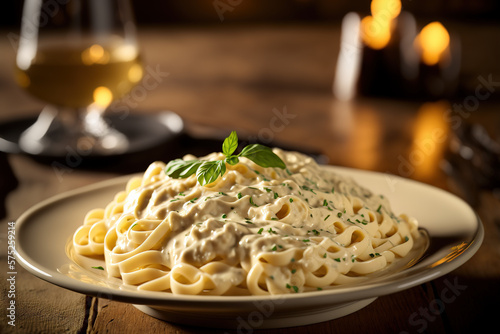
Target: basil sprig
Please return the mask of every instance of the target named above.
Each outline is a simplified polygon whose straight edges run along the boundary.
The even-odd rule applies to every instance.
[[[187,178],[195,173],[199,184],[203,186],[214,182],[219,176],[223,176],[226,171],[226,164],[235,165],[239,162],[239,157],[245,157],[262,167],[275,167],[285,169],[286,165],[270,148],[260,144],[253,144],[245,146],[239,154],[233,155],[238,146],[238,138],[236,132],[232,131],[230,135],[225,139],[222,145],[222,153],[226,156],[224,160],[211,161],[195,160],[191,160],[185,161],[181,159],[172,160],[167,165],[165,169],[165,173],[172,178]]]

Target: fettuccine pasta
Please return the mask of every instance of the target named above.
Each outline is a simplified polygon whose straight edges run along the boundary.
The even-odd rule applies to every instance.
[[[340,176],[316,164],[314,160],[301,154],[274,149],[275,153],[286,163],[287,169],[263,168],[242,157],[237,165],[227,165],[226,173],[208,186],[199,186],[195,174],[185,179],[175,179],[165,175],[165,163],[153,162],[141,177],[132,178],[127,185],[105,208],[90,210],[73,237],[73,246],[76,254],[92,256],[103,255],[108,276],[121,278],[124,284],[137,286],[139,290],[165,291],[177,294],[240,295],[244,294],[259,295],[293,293],[321,289],[342,284],[354,283],[366,276],[384,269],[396,260],[407,256],[419,236],[416,220],[404,215],[395,216],[387,199],[358,185],[354,180]],[[220,153],[212,153],[202,160],[221,160],[225,157]],[[189,155],[183,159],[194,159]]]

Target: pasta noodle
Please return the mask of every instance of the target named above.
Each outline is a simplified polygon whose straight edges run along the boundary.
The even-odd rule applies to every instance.
[[[91,210],[73,236],[73,246],[76,253],[85,256],[104,256],[108,276],[121,278],[124,284],[137,286],[138,290],[165,291],[177,294],[240,295],[245,294],[258,295],[291,293],[316,290],[342,284],[356,283],[361,279],[386,268],[397,260],[408,255],[419,237],[416,220],[405,215],[395,216],[387,199],[360,186],[352,179],[343,177],[316,164],[314,160],[302,154],[275,149],[275,153],[286,163],[287,169],[263,168],[242,157],[237,165],[227,165],[226,173],[208,186],[199,186],[195,174],[185,179],[175,179],[165,175],[165,163],[153,162],[142,176],[132,178],[127,185],[105,208]],[[220,160],[225,157],[220,153],[214,153],[202,158],[206,160]],[[187,155],[186,160],[195,158]]]

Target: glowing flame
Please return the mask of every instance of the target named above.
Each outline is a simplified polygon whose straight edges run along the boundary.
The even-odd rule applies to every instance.
[[[394,19],[395,18],[400,14],[401,10],[401,1],[397,0],[375,0],[371,2],[371,12],[373,16],[386,15],[388,15],[390,19]]]
[[[363,42],[368,46],[374,49],[382,49],[389,43],[391,36],[391,28],[392,22],[401,12],[401,0],[373,0],[371,3],[371,16],[364,17],[361,22],[361,31]]]
[[[113,100],[113,95],[111,91],[107,87],[101,86],[99,87],[98,87],[94,90],[93,95],[95,105],[101,107],[106,108]]]
[[[448,32],[441,23],[437,22],[432,22],[423,28],[417,37],[415,41],[417,47],[421,50],[421,54],[422,60],[425,64],[430,65],[436,65],[443,57],[448,48],[450,40],[450,37]]]

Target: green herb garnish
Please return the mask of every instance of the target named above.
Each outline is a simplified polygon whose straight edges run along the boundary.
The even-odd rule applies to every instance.
[[[258,165],[265,168],[270,167],[275,167],[285,169],[286,165],[270,148],[260,144],[253,144],[245,146],[239,154],[233,155],[238,146],[238,138],[236,132],[232,131],[230,135],[225,139],[222,145],[222,153],[226,156],[224,160],[211,161],[193,160],[185,161],[181,159],[176,159],[169,162],[165,169],[165,173],[172,178],[186,178],[196,173],[198,183],[203,186],[211,183],[217,180],[217,178],[224,175],[226,171],[226,164],[235,165],[239,162],[239,157],[244,157],[252,161]]]
[[[254,203],[253,199],[250,195],[249,202],[252,206],[258,207],[258,205]]]
[[[103,270],[105,269],[101,266],[93,266],[92,268],[94,269]]]

